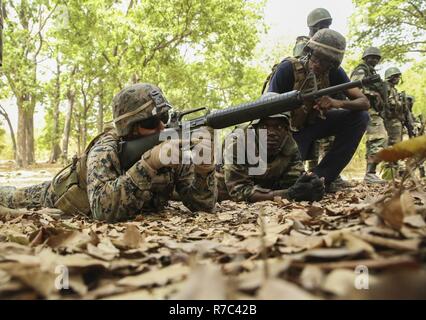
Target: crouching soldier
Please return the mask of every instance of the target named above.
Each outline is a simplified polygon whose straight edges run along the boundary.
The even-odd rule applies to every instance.
[[[51,181],[38,185],[19,189],[8,187],[0,189],[0,204],[9,208],[30,207],[54,207],[71,214],[84,214],[98,220],[113,222],[131,219],[140,213],[160,211],[168,202],[174,189],[178,192],[183,203],[191,210],[210,211],[214,209],[217,198],[216,181],[214,171],[214,162],[207,164],[196,161],[186,164],[178,164],[181,155],[180,140],[167,140],[149,150],[127,171],[122,170],[119,159],[120,141],[141,138],[162,131],[167,120],[170,106],[159,88],[151,84],[139,83],[125,88],[114,97],[112,108],[115,128],[105,132],[97,137],[91,142],[82,156],[74,159],[73,163],[62,170]],[[162,162],[161,149],[174,151],[170,154],[179,155],[177,161]],[[211,144],[202,139],[202,151],[211,151]]]
[[[231,199],[237,201],[255,202],[269,200],[279,197],[299,201],[314,201],[321,200],[324,194],[324,182],[314,174],[305,174],[303,164],[300,157],[297,145],[289,130],[288,115],[279,114],[264,119],[253,121],[246,127],[233,132],[229,143],[225,144],[224,156],[225,164],[219,170],[217,174],[217,181],[219,192],[219,200]],[[246,161],[240,164],[238,150],[244,148],[243,152],[248,152],[248,148],[239,143],[245,138],[249,139],[248,130],[254,130],[256,140],[259,141],[259,135],[261,131],[267,135],[266,154],[266,171],[262,174],[250,174],[250,169],[256,167]],[[262,145],[256,148],[257,155],[262,156],[259,150]],[[247,154],[246,159],[251,156]]]

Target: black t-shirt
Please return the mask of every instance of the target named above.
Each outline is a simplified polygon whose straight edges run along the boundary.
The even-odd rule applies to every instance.
[[[283,61],[279,66],[276,72],[272,78],[269,85],[268,91],[270,92],[283,93],[288,92],[293,90],[294,84],[294,79],[293,64],[289,61]],[[336,69],[331,69],[329,73],[329,80],[330,86],[334,86],[340,84],[350,82],[350,80],[345,71],[340,67]]]

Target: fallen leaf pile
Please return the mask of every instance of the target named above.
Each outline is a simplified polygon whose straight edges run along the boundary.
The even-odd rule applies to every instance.
[[[219,204],[216,213],[192,213],[179,202],[171,202],[167,210],[159,214],[139,216],[132,222],[108,224],[80,217],[65,217],[58,210],[46,209],[33,212],[6,212],[0,219],[0,298],[13,299],[310,299],[426,297],[426,240],[426,199],[424,190],[390,195],[384,200],[386,187],[370,187],[360,184],[349,190],[330,195],[320,202],[310,203],[305,202],[297,203],[279,199],[255,204],[235,203],[228,200]]]

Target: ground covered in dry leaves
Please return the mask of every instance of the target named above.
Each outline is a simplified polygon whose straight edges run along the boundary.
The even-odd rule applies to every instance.
[[[219,204],[216,213],[190,213],[180,202],[173,202],[167,210],[159,214],[140,216],[134,221],[115,224],[102,223],[79,217],[64,217],[58,210],[45,209],[16,216],[7,214],[0,217],[0,298],[21,299],[236,299],[327,299],[354,298],[426,298],[426,222],[426,198],[423,187],[411,192],[401,192],[396,187],[368,187],[359,183],[352,189],[327,196],[323,201],[316,203],[295,203],[280,199],[250,205],[227,201]]]

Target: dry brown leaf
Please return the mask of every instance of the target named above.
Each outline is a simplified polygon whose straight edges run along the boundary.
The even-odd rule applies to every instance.
[[[351,292],[355,289],[356,281],[358,274],[353,270],[341,269],[337,269],[330,272],[325,279],[322,285],[322,290],[332,293],[337,296],[345,296]],[[369,286],[373,286],[378,281],[373,275],[369,274],[368,276]]]
[[[262,249],[263,243],[260,237],[250,237],[236,244],[236,246],[243,250],[245,250],[250,253],[255,254],[259,253]],[[272,246],[277,242],[278,236],[279,235],[273,234],[267,234],[264,238],[264,244],[266,248],[268,248]]]
[[[306,249],[310,249],[320,247],[323,245],[324,241],[323,242],[323,237],[319,236],[307,236],[298,232],[294,230],[292,230],[289,235],[285,235],[280,238],[280,244],[284,244],[287,247],[296,247]]]
[[[346,258],[347,259],[356,257],[363,253],[363,250],[358,248],[359,249],[352,250],[348,248],[321,248],[317,249],[311,249],[301,255],[306,260],[333,260],[342,259]]]
[[[375,245],[379,246],[393,249],[398,250],[403,250],[414,251],[418,249],[421,242],[421,240],[417,239],[403,240],[399,240],[389,239],[377,236],[375,236],[368,234],[355,234],[353,235],[360,238],[363,240]]]
[[[190,271],[190,268],[184,265],[180,264],[175,264],[161,269],[157,269],[143,273],[139,275],[125,277],[118,281],[118,285],[138,287],[142,287],[156,285],[164,285],[170,281],[178,281],[187,276]]]
[[[219,267],[208,264],[209,265],[197,265],[190,273],[190,275],[179,292],[171,297],[171,299],[184,300],[222,300],[227,298],[227,291],[226,280],[222,274]]]
[[[123,244],[128,247],[134,249],[138,248],[142,243],[143,242],[143,238],[139,230],[135,225],[131,224],[129,224],[126,229],[123,238]]]
[[[223,222],[232,220],[233,218],[232,214],[231,214],[227,212],[222,212],[217,214],[218,219]]]
[[[56,233],[47,240],[47,245],[53,248],[67,248],[71,250],[79,249],[84,247],[93,240],[87,233],[74,230],[57,229],[53,231]]]
[[[307,265],[303,270],[300,276],[300,281],[303,287],[309,290],[314,290],[320,288],[321,284],[323,281],[324,277],[324,273],[321,269],[317,267],[312,265]]]
[[[12,271],[9,271],[12,276],[17,278],[27,285],[35,290],[40,295],[45,298],[51,298],[59,294],[59,290],[55,286],[55,281],[58,275],[51,272],[41,271],[40,269],[31,267],[29,268],[18,268]]]
[[[404,216],[414,215],[416,211],[413,197],[407,192],[405,192],[400,195],[396,195],[392,198],[383,204],[379,213],[385,222],[387,224],[391,227],[396,230],[400,230],[403,224]]]
[[[408,255],[404,255],[400,256],[396,256],[388,258],[383,258],[363,260],[357,260],[341,261],[331,262],[317,263],[313,264],[314,266],[325,270],[329,270],[340,269],[345,268],[353,270],[359,265],[363,265],[371,269],[393,268],[396,267],[418,267],[418,263],[416,262],[414,258]],[[292,264],[296,266],[305,266],[312,265],[309,263],[293,262]]]
[[[404,218],[403,222],[411,227],[420,228],[426,227],[426,225],[425,221],[421,215],[414,215],[405,217]]]
[[[325,213],[325,209],[324,208],[312,205],[308,208],[307,213],[308,215],[314,218],[321,215]]]
[[[8,241],[13,242],[24,245],[29,245],[30,242],[29,239],[25,234],[11,230],[7,230],[5,235],[6,235]]]
[[[311,294],[294,284],[284,280],[278,279],[269,279],[264,282],[257,295],[257,298],[263,300],[316,300],[319,298]]]
[[[301,222],[307,222],[311,220],[313,218],[303,209],[293,209],[291,212],[285,215],[286,218]]]
[[[146,289],[140,289],[128,292],[110,295],[103,299],[107,300],[144,300],[165,299],[169,299],[172,295],[181,290],[184,285],[184,282],[179,282],[177,283],[173,283],[169,285],[163,287]]]
[[[391,147],[385,148],[381,150],[376,154],[376,158],[380,161],[395,162],[407,158],[414,156],[421,156],[426,154],[426,135],[417,137],[397,143]]]
[[[119,256],[120,252],[111,242],[110,238],[105,238],[101,240],[101,242],[96,246],[95,246],[90,243],[87,246],[87,252],[91,255],[97,258],[99,258],[103,260],[110,261]]]

